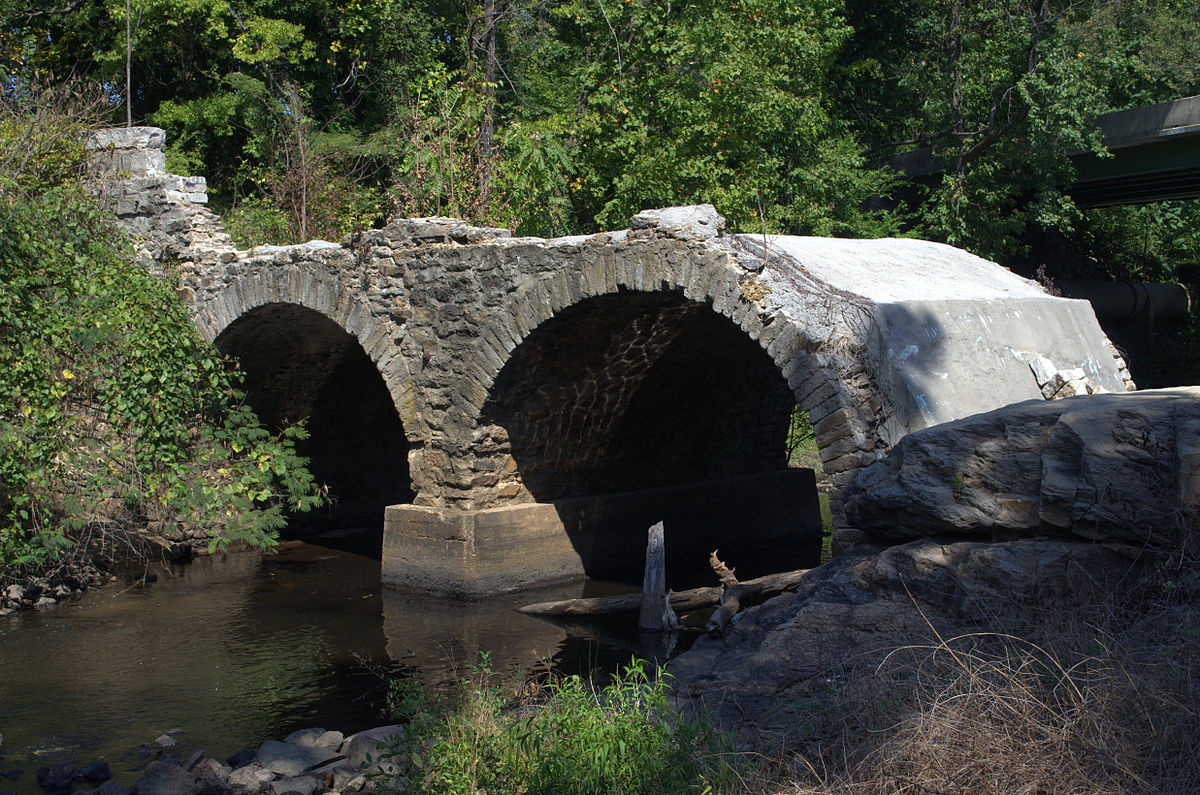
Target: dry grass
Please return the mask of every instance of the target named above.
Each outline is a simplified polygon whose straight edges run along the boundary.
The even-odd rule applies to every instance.
[[[758,790],[776,793],[892,793],[973,795],[1031,793],[1200,793],[1200,595],[1175,586],[1178,578],[1159,577],[1150,593],[1140,592],[1134,608],[1106,604],[1072,616],[1060,616],[1022,637],[1002,632],[975,632],[955,637],[934,636],[934,642],[895,651],[880,664],[851,675],[821,695],[824,720],[813,723],[807,744],[789,749],[777,757],[773,783]]]

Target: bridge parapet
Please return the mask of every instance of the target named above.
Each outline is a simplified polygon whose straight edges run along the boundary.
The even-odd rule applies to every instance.
[[[1056,298],[992,263],[942,244],[903,240],[854,241],[727,234],[711,206],[640,213],[629,230],[554,239],[526,238],[445,218],[401,219],[342,239],[239,251],[198,199],[200,184],[162,172],[162,137],[151,130],[99,146],[110,162],[102,192],[153,262],[172,262],[201,334],[234,353],[249,352],[263,339],[283,340],[309,358],[291,371],[294,383],[336,379],[329,328],[305,324],[301,341],[255,334],[304,310],[326,318],[363,352],[381,377],[403,429],[411,510],[390,512],[399,524],[386,530],[399,560],[446,548],[444,561],[470,561],[480,553],[467,516],[528,503],[581,505],[580,498],[758,475],[784,468],[783,438],[793,402],[810,414],[824,470],[832,476],[836,548],[852,545],[862,536],[842,522],[839,497],[861,467],[878,459],[909,431],[1026,399],[1041,398],[1041,386],[1030,368],[1034,359],[1085,370],[1096,389],[1125,390],[1129,377],[1085,303]]]

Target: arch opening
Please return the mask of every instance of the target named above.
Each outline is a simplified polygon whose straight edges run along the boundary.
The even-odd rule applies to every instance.
[[[647,526],[662,519],[667,527],[667,552],[681,579],[708,582],[707,556],[715,546],[746,577],[805,564],[820,547],[820,515],[811,471],[788,469],[788,435],[795,399],[777,366],[754,340],[724,316],[680,293],[622,292],[591,298],[566,309],[531,332],[516,349],[494,383],[483,412],[484,422],[505,428],[521,486],[532,501],[554,503],[590,575],[640,579]]]
[[[313,477],[328,486],[332,503],[328,508],[289,517],[288,535],[308,535],[362,527],[381,535],[385,505],[412,502],[413,496],[408,463],[408,441],[385,382],[357,339],[319,312],[292,304],[269,304],[251,310],[233,322],[215,340],[218,349],[237,360],[245,375],[244,387],[248,401],[269,430],[306,420],[309,438],[297,442],[297,451],[309,458]]]

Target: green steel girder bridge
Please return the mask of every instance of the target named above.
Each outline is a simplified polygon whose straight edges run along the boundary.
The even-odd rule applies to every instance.
[[[1104,206],[1138,204],[1177,199],[1200,198],[1200,95],[1170,101],[1104,114],[1096,120],[1111,157],[1100,157],[1090,152],[1080,152],[1072,156],[1077,176],[1067,191],[1080,206]],[[892,164],[910,179],[923,182],[943,171],[944,162],[932,147],[897,155]]]

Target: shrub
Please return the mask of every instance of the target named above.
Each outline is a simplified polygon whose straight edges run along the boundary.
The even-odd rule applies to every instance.
[[[169,282],[148,272],[134,259],[130,245],[76,179],[87,158],[81,141],[88,128],[84,120],[31,112],[10,104],[0,109],[0,163],[22,164],[5,172],[0,193],[0,371],[0,569],[8,573],[45,563],[73,549],[79,540],[136,524],[155,523],[165,534],[201,529],[213,548],[240,540],[259,546],[271,546],[288,510],[305,510],[321,502],[322,495],[292,444],[304,431],[293,427],[276,436],[263,429],[238,390],[240,377],[197,332]],[[48,154],[21,160],[12,155],[16,148]]]
[[[463,683],[452,700],[438,698],[408,679],[393,683],[390,700],[394,716],[409,721],[407,738],[393,748],[385,760],[394,766],[393,773],[380,783],[387,792],[460,793],[492,792],[549,793],[659,793],[721,791],[737,776],[728,739],[704,725],[682,721],[671,711],[665,673],[660,669],[651,674],[643,661],[635,661],[602,687],[576,675],[554,680],[526,693],[523,703],[509,703],[484,667]]]

